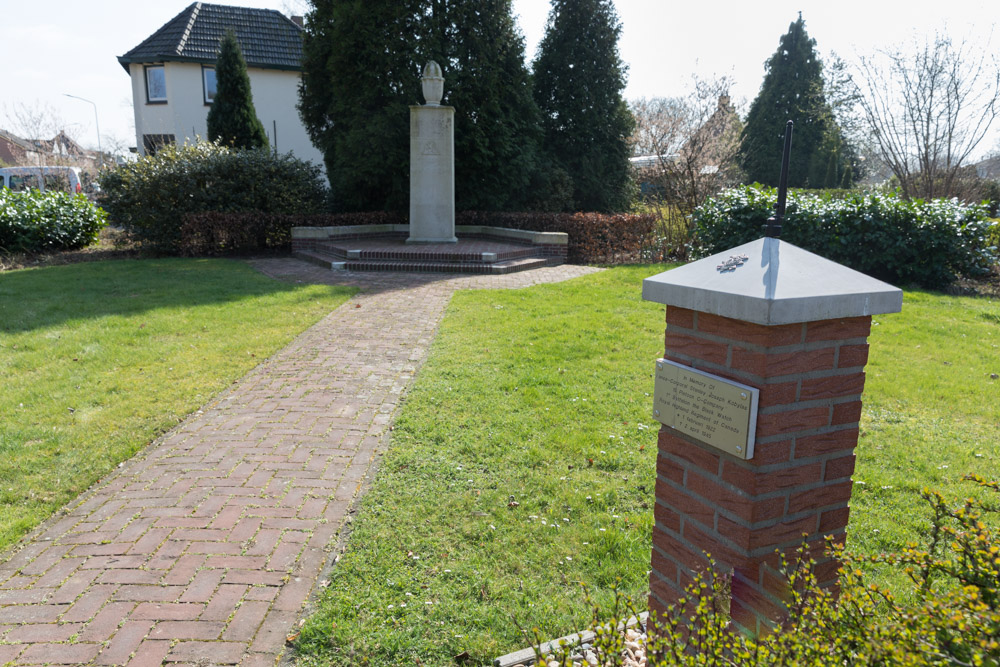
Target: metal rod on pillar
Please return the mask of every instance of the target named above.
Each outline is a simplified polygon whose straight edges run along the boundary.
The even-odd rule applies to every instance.
[[[784,139],[783,155],[779,180],[778,199],[775,208],[775,213],[767,222],[765,229],[765,236],[771,238],[780,238],[783,217],[785,212],[787,193],[787,184],[793,126],[793,121],[787,120]]]

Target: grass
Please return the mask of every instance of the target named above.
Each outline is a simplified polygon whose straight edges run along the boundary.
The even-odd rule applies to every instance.
[[[199,407],[349,297],[351,289],[289,285],[264,277],[240,262],[219,260],[145,260],[83,263],[0,273],[0,452],[0,549],[6,548],[123,461]]]
[[[492,658],[527,645],[514,621],[526,628],[539,627],[542,637],[556,637],[589,625],[589,609],[576,582],[586,582],[598,603],[610,603],[614,584],[641,600],[646,590],[655,472],[655,427],[651,418],[652,361],[662,353],[662,306],[640,301],[640,281],[665,267],[620,267],[566,283],[508,292],[456,293],[427,361],[396,422],[392,445],[355,521],[349,543],[333,572],[317,611],[307,622],[296,645],[303,665],[454,665],[456,656],[468,651],[466,664],[489,665]],[[1000,426],[1000,382],[989,375],[1000,372],[1000,304],[994,300],[911,292],[906,295],[903,314],[878,316],[874,325],[849,540],[849,547],[869,554],[900,547],[930,524],[918,490],[928,484],[956,496],[970,493],[958,480],[965,471],[996,475]]]

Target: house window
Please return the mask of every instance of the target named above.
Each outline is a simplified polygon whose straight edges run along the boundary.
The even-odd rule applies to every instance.
[[[167,95],[164,66],[158,65],[156,66],[148,66],[144,67],[145,73],[147,99],[147,103],[167,103]]]
[[[202,66],[204,102],[207,105],[211,104],[214,100],[216,92],[216,75],[214,67]]]
[[[175,143],[175,135],[171,134],[143,134],[143,146],[145,155],[153,155],[163,146]]]

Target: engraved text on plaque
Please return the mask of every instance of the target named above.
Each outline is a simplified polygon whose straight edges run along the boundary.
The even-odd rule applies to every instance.
[[[691,437],[742,459],[752,459],[759,393],[758,389],[660,358],[657,362],[654,389],[654,416],[658,421]]]

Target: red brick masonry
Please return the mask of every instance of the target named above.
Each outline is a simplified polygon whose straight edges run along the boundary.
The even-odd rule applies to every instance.
[[[780,562],[776,549],[789,554],[800,546],[806,533],[819,563],[817,572],[823,585],[835,584],[838,562],[821,558],[826,534],[841,542],[846,535],[863,387],[871,316],[774,326],[764,326],[676,307],[667,307],[665,346],[667,359],[761,389],[754,456],[745,462],[664,426],[659,432],[650,607],[661,613],[680,596],[695,572],[707,567],[706,551],[717,562],[717,570],[732,571],[731,617],[742,628],[758,634],[781,616],[785,582],[777,568]]]

